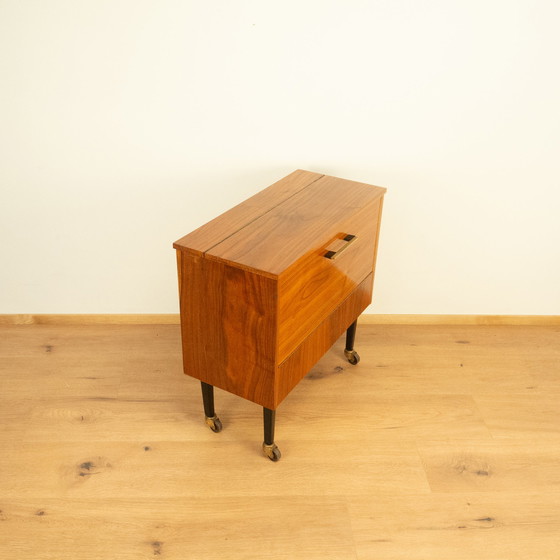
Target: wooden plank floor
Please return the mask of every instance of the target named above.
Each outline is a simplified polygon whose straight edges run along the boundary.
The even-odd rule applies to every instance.
[[[354,368],[343,359],[341,339],[279,407],[277,417],[277,440],[284,457],[274,464],[261,455],[262,415],[259,406],[216,390],[217,409],[225,429],[215,435],[203,423],[199,382],[182,375],[178,325],[111,325],[75,326],[0,326],[0,544],[5,557],[20,559],[135,559],[156,557],[174,559],[344,559],[471,560],[558,559],[560,554],[560,326],[359,326],[356,346],[363,360]]]

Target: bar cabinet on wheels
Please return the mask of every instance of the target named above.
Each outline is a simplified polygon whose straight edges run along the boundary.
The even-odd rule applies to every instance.
[[[221,432],[222,424],[215,412],[213,387],[218,387],[263,406],[264,434],[263,452],[274,462],[282,456],[274,440],[275,412],[281,402],[346,330],[345,356],[352,365],[360,361],[354,347],[357,318],[371,302],[384,188],[305,171],[298,170],[189,234],[176,241],[184,373],[200,380],[206,424],[215,432]]]

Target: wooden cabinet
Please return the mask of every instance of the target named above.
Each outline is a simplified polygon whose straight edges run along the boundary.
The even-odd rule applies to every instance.
[[[184,372],[202,381],[207,421],[216,432],[221,427],[213,413],[212,387],[218,387],[262,405],[265,410],[265,444],[274,421],[273,412],[293,388],[371,302],[373,279],[384,188],[364,184],[306,171],[298,170],[174,243],[177,252]],[[348,355],[351,362],[353,354],[350,347]]]

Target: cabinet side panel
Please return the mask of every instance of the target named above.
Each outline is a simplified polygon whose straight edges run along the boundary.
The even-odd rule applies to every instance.
[[[276,345],[276,281],[195,255],[188,252],[180,251],[179,263],[181,328],[184,372],[188,375],[269,408],[274,401],[274,380]]]
[[[346,300],[306,338],[303,342],[278,368],[275,407],[279,404],[286,396],[309,371],[318,360],[323,356],[350,325],[364,310],[372,301],[373,274],[369,274],[358,286]]]
[[[375,272],[379,243],[380,231],[381,225],[382,213],[383,209],[384,197],[381,197],[380,201],[379,206],[377,221],[377,230],[375,240],[375,247],[373,259],[373,264],[374,276]]]

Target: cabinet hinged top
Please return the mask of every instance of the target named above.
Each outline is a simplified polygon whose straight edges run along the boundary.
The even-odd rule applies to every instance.
[[[336,231],[341,234],[352,234],[352,230],[338,232],[337,227],[351,229],[353,215],[362,208],[377,203],[387,190],[383,188],[302,170],[298,170],[180,239],[174,244],[175,248],[256,272],[266,276],[278,276],[303,255],[330,240],[322,238],[325,231]]]

